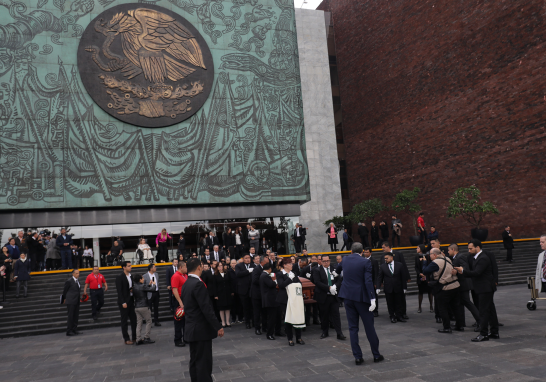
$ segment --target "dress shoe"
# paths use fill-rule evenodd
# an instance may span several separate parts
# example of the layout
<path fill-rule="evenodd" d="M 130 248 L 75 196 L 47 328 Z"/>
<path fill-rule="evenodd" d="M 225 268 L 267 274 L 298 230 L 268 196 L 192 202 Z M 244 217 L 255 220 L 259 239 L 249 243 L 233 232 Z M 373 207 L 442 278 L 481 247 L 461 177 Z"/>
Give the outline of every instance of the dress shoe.
<path fill-rule="evenodd" d="M 71 332 L 67 332 L 66 335 L 69 336 L 73 336 L 76 335 Z"/>
<path fill-rule="evenodd" d="M 337 337 L 338 340 L 346 340 L 346 337 L 342 334 L 338 334 Z"/>
<path fill-rule="evenodd" d="M 262 331 L 260 329 L 256 329 L 255 332 L 256 335 L 262 335 Z"/>
<path fill-rule="evenodd" d="M 436 318 L 436 323 L 442 323 L 443 322 L 441 318 L 437 317 L 439 318 Z"/>
<path fill-rule="evenodd" d="M 76 330 L 75 330 L 71 332 L 75 335 L 80 335 L 84 333 Z"/>
<path fill-rule="evenodd" d="M 174 346 L 179 347 L 185 347 L 185 343 L 183 342 L 179 342 L 174 344 L 176 345 Z"/>
<path fill-rule="evenodd" d="M 419 308 L 417 312 L 418 313 L 422 313 L 422 310 Z"/>
<path fill-rule="evenodd" d="M 329 337 L 329 335 L 330 334 L 326 333 L 323 332 L 320 337 L 320 339 L 323 339 Z"/>
<path fill-rule="evenodd" d="M 144 343 L 144 341 L 142 340 L 138 341 L 134 344 L 137 346 L 145 344 Z"/>
<path fill-rule="evenodd" d="M 313 320 L 313 325 L 321 325 L 321 322 L 318 320 Z"/>
<path fill-rule="evenodd" d="M 460 332 L 464 332 L 464 327 L 457 327 L 453 328 L 453 330 Z"/>
<path fill-rule="evenodd" d="M 380 355 L 379 357 L 375 358 L 374 359 L 374 363 L 380 362 L 384 360 L 384 356 Z"/>
<path fill-rule="evenodd" d="M 293 341 L 289 341 L 288 344 L 289 342 L 289 346 L 294 346 L 295 345 Z"/>
<path fill-rule="evenodd" d="M 478 327 L 478 323 L 476 322 L 471 326 L 474 327 Z"/>
<path fill-rule="evenodd" d="M 154 341 L 149 338 L 145 338 L 143 342 L 146 344 L 152 344 L 156 342 Z"/>
<path fill-rule="evenodd" d="M 474 327 L 474 332 L 480 332 L 481 330 L 481 329 L 478 325 L 475 329 Z"/>
<path fill-rule="evenodd" d="M 407 322 L 406 319 L 403 318 L 403 315 L 401 318 L 397 318 L 397 321 L 400 322 Z"/>
<path fill-rule="evenodd" d="M 500 339 L 500 337 L 498 333 L 496 334 L 489 333 L 488 336 L 489 338 L 494 339 Z"/>
<path fill-rule="evenodd" d="M 397 321 L 397 319 L 395 318 L 391 318 L 391 323 L 396 323 Z"/>
<path fill-rule="evenodd" d="M 268 334 L 267 339 L 270 340 L 275 340 L 277 339 L 273 336 L 269 336 Z"/>
<path fill-rule="evenodd" d="M 449 329 L 439 329 L 438 332 L 441 333 L 450 334 L 452 333 L 452 329 L 448 328 Z"/>
<path fill-rule="evenodd" d="M 364 363 L 364 362 L 363 358 L 357 358 L 356 360 L 355 358 L 355 363 L 356 365 L 360 365 Z"/>
<path fill-rule="evenodd" d="M 378 317 L 378 312 L 374 311 L 373 313 L 374 317 Z"/>
<path fill-rule="evenodd" d="M 246 329 L 251 329 L 251 327 L 248 323 L 246 326 Z"/>
<path fill-rule="evenodd" d="M 408 320 L 409 318 L 405 313 L 402 317 L 403 319 Z"/>
<path fill-rule="evenodd" d="M 480 335 L 479 335 L 475 338 L 471 339 L 472 342 L 478 342 L 489 341 L 489 337 Z"/>
<path fill-rule="evenodd" d="M 301 345 L 304 345 L 305 343 L 303 339 L 298 339 L 300 340 L 296 340 L 297 343 Z"/>
<path fill-rule="evenodd" d="M 498 325 L 499 327 L 503 327 L 505 325 L 499 322 Z"/>
<path fill-rule="evenodd" d="M 286 337 L 286 334 L 283 332 L 278 332 L 280 333 L 275 333 L 275 336 L 280 337 Z"/>
<path fill-rule="evenodd" d="M 155 322 L 155 326 L 162 326 L 161 323 L 157 322 Z"/>
<path fill-rule="evenodd" d="M 125 344 L 128 345 L 132 345 L 135 343 L 132 341 L 125 341 Z"/>

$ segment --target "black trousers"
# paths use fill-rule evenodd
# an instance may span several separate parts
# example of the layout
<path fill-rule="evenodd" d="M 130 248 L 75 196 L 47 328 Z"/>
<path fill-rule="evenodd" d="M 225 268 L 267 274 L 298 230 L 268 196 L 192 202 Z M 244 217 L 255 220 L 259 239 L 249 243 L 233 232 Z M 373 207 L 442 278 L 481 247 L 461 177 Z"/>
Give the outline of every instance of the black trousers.
<path fill-rule="evenodd" d="M 385 293 L 385 296 L 387 303 L 388 310 L 390 318 L 397 318 L 402 317 L 403 313 L 403 309 L 404 293 L 400 292 L 401 293 Z"/>
<path fill-rule="evenodd" d="M 255 329 L 261 329 L 262 331 L 266 331 L 268 326 L 267 324 L 268 320 L 266 308 L 262 308 L 262 299 L 252 299 L 252 303 L 253 315 L 254 325 Z"/>
<path fill-rule="evenodd" d="M 127 304 L 127 308 L 123 308 L 122 304 L 118 306 L 120 310 L 121 320 L 121 328 L 122 334 L 124 341 L 128 341 L 132 340 L 134 342 L 136 339 L 136 316 L 134 304 L 134 300 L 132 296 Z M 131 337 L 129 337 L 128 330 L 128 325 L 127 321 L 129 318 L 131 329 Z"/>
<path fill-rule="evenodd" d="M 474 304 L 479 311 L 479 295 L 473 290 L 471 290 L 471 292 L 472 300 Z"/>
<path fill-rule="evenodd" d="M 466 326 L 465 313 L 465 307 L 469 310 L 473 317 L 476 322 L 479 322 L 479 312 L 478 308 L 474 305 L 470 299 L 470 295 L 469 290 L 464 291 L 460 291 L 459 294 L 460 302 L 459 307 L 460 313 L 462 317 L 462 322 L 463 326 Z"/>
<path fill-rule="evenodd" d="M 191 382 L 212 382 L 213 355 L 212 354 L 212 340 L 207 340 L 203 341 L 189 342 L 190 350 L 190 360 L 189 369 Z"/>
<path fill-rule="evenodd" d="M 161 262 L 162 260 L 166 262 L 170 261 L 169 260 L 168 250 L 168 246 L 167 242 L 159 242 L 159 247 L 157 252 L 156 257 L 157 262 Z"/>
<path fill-rule="evenodd" d="M 234 322 L 238 321 L 242 321 L 243 317 L 243 312 L 240 297 L 236 294 L 233 296 L 231 310 L 231 315 L 230 319 Z"/>
<path fill-rule="evenodd" d="M 287 340 L 289 341 L 293 341 L 293 335 L 294 337 L 293 329 L 293 325 L 285 322 L 285 331 L 287 336 Z M 296 339 L 297 340 L 301 339 L 302 328 L 294 328 Z M 282 305 L 281 305 L 279 309 L 281 310 L 281 317 L 284 318 L 286 314 L 286 309 L 287 305 L 286 304 Z"/>
<path fill-rule="evenodd" d="M 481 329 L 480 334 L 483 336 L 487 336 L 489 333 L 494 334 L 498 334 L 499 329 L 498 326 L 498 321 L 495 304 L 494 303 L 494 292 L 487 293 L 483 293 L 479 294 L 479 305 L 480 327 Z"/>
<path fill-rule="evenodd" d="M 277 307 L 268 307 L 263 309 L 265 309 L 267 313 L 267 336 L 271 336 L 281 333 L 282 323 L 283 319 L 282 315 L 282 310 Z"/>
<path fill-rule="evenodd" d="M 393 248 L 395 245 L 395 241 L 398 240 L 398 245 L 400 248 L 400 235 L 396 234 L 396 233 L 394 230 L 392 233 L 392 244 Z"/>
<path fill-rule="evenodd" d="M 340 251 L 344 251 L 344 249 L 349 250 L 350 250 L 351 244 L 352 243 L 348 241 L 344 241 L 344 243 L 340 250 Z"/>
<path fill-rule="evenodd" d="M 92 306 L 92 317 L 95 318 L 97 314 L 97 312 L 99 312 L 101 308 L 104 304 L 104 291 L 101 287 L 97 289 L 90 289 L 90 295 Z"/>
<path fill-rule="evenodd" d="M 320 308 L 321 322 L 321 328 L 323 333 L 328 334 L 330 323 L 331 320 L 337 334 L 340 335 L 342 334 L 341 327 L 341 323 L 339 309 L 339 303 L 335 296 L 327 295 L 324 303 L 319 304 Z"/>
<path fill-rule="evenodd" d="M 169 302 L 170 310 L 173 311 L 178 307 L 178 302 L 174 296 L 172 292 L 172 289 L 170 289 L 169 292 Z"/>
<path fill-rule="evenodd" d="M 83 257 L 84 268 L 89 268 L 93 267 L 93 262 L 94 258 L 89 256 L 84 256 L 86 257 Z"/>
<path fill-rule="evenodd" d="M 312 314 L 314 322 L 318 321 L 319 316 L 318 305 L 317 303 L 314 303 L 310 304 L 305 304 L 305 320 L 307 325 L 311 325 L 311 314 Z"/>
<path fill-rule="evenodd" d="M 239 294 L 240 298 L 241 304 L 243 308 L 243 311 L 246 325 L 250 325 L 251 320 L 252 316 L 252 304 L 250 296 L 246 295 L 244 296 Z"/>
<path fill-rule="evenodd" d="M 296 253 L 301 253 L 302 247 L 303 249 L 304 243 L 303 239 L 300 235 L 300 237 L 295 237 L 295 241 L 294 246 L 295 244 L 295 249 Z"/>
<path fill-rule="evenodd" d="M 217 301 L 213 296 L 208 296 L 210 297 L 211 305 L 213 308 L 215 315 L 219 322 L 221 322 L 221 318 L 219 312 Z"/>
<path fill-rule="evenodd" d="M 77 331 L 79 317 L 79 313 L 80 303 L 79 300 L 77 304 L 73 304 L 67 305 L 67 311 L 68 315 L 67 320 L 67 333 Z"/>
<path fill-rule="evenodd" d="M 512 261 L 512 249 L 507 249 L 507 255 L 506 260 L 508 261 Z"/>
<path fill-rule="evenodd" d="M 174 339 L 175 344 L 182 343 L 185 327 L 185 316 L 183 316 L 181 320 L 174 320 L 174 328 L 175 332 Z"/>
<path fill-rule="evenodd" d="M 450 329 L 450 312 L 455 313 L 456 325 L 457 328 L 461 328 L 464 326 L 459 305 L 460 305 L 460 294 L 458 288 L 450 290 L 443 290 L 434 296 L 438 301 L 438 305 L 443 324 L 444 329 Z"/>
<path fill-rule="evenodd" d="M 336 252 L 337 250 L 337 243 L 332 243 L 330 244 L 331 252 Z"/>
<path fill-rule="evenodd" d="M 377 293 L 375 290 L 376 289 L 374 286 L 375 300 L 376 306 L 374 310 L 374 312 L 378 313 L 378 301 L 379 301 Z"/>
<path fill-rule="evenodd" d="M 160 295 L 159 292 L 151 292 L 152 296 L 151 297 L 148 301 L 148 303 L 150 310 L 153 315 L 153 319 L 156 324 L 158 321 L 159 310 L 158 312 L 159 304 Z"/>

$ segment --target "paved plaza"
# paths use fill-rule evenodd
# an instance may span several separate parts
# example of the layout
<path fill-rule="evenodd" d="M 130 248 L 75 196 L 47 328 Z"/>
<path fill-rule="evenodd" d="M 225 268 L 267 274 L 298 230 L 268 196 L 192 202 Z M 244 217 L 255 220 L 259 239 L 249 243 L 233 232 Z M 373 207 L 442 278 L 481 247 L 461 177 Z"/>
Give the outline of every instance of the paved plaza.
<path fill-rule="evenodd" d="M 365 357 L 365 365 L 355 366 L 349 341 L 337 341 L 334 335 L 321 341 L 319 326 L 313 326 L 304 333 L 305 346 L 288 347 L 286 340 L 269 341 L 239 324 L 228 330 L 224 338 L 214 340 L 214 380 L 219 381 L 308 381 L 312 382 L 329 381 L 438 381 L 442 382 L 461 381 L 546 381 L 546 302 L 539 302 L 536 312 L 527 311 L 526 304 L 530 296 L 526 285 L 501 287 L 495 298 L 500 321 L 505 325 L 500 331 L 501 339 L 477 344 L 469 341 L 475 335 L 470 327 L 466 332 L 449 335 L 436 333 L 441 324 L 435 324 L 433 313 L 416 314 L 417 296 L 408 297 L 409 322 L 393 324 L 389 323 L 384 299 L 380 300 L 380 316 L 376 320 L 376 327 L 380 340 L 380 350 L 387 360 L 374 365 L 364 332 L 361 326 L 361 342 Z M 2 381 L 91 382 L 132 380 L 142 382 L 189 380 L 188 366 L 189 348 L 175 348 L 173 344 L 173 326 L 171 322 L 163 322 L 163 327 L 152 329 L 152 337 L 157 343 L 138 347 L 124 345 L 119 328 L 112 328 L 89 331 L 78 337 L 67 337 L 63 334 L 4 339 L 0 343 L 0 373 Z M 349 336 L 345 314 L 342 308 L 342 321 L 345 336 Z M 467 313 L 467 324 L 473 324 Z"/>

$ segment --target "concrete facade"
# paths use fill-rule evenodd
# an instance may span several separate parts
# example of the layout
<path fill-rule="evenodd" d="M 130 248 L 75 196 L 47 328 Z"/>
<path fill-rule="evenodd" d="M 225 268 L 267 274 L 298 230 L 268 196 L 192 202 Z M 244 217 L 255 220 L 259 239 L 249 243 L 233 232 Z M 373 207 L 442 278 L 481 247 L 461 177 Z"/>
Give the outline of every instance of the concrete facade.
<path fill-rule="evenodd" d="M 304 227 L 308 228 L 307 243 L 308 252 L 317 252 L 329 250 L 325 233 L 326 228 L 323 223 L 334 216 L 343 216 L 339 171 L 339 166 L 335 130 L 326 33 L 323 11 L 296 9 L 296 28 L 298 41 L 306 144 L 306 148 L 309 170 L 311 201 L 302 205 L 300 221 Z M 341 232 L 338 237 L 338 241 L 342 243 Z"/>

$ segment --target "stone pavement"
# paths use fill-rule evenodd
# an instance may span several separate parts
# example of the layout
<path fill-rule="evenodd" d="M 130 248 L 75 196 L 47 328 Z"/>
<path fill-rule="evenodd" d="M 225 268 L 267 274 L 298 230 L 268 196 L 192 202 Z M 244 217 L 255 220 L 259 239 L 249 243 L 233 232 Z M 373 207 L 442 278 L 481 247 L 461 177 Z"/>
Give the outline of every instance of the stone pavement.
<path fill-rule="evenodd" d="M 320 330 L 314 325 L 304 333 L 305 346 L 288 347 L 286 340 L 269 341 L 238 325 L 226 331 L 225 338 L 214 340 L 214 380 L 219 381 L 253 382 L 270 381 L 397 381 L 401 382 L 430 381 L 450 382 L 455 381 L 546 381 L 546 302 L 539 301 L 536 312 L 527 311 L 526 304 L 531 295 L 525 285 L 501 287 L 495 298 L 500 321 L 506 325 L 500 331 L 501 339 L 477 344 L 470 342 L 475 333 L 468 327 L 466 332 L 449 335 L 436 333 L 441 324 L 435 324 L 433 314 L 427 312 L 416 314 L 417 296 L 409 296 L 408 301 L 409 322 L 393 324 L 389 323 L 384 299 L 380 300 L 380 316 L 376 320 L 376 327 L 380 340 L 380 350 L 387 360 L 374 365 L 364 332 L 361 327 L 361 345 L 364 351 L 366 364 L 355 366 L 349 341 L 336 341 L 335 335 L 323 340 L 319 340 Z M 162 327 L 152 329 L 152 337 L 157 343 L 138 347 L 123 345 L 119 328 L 100 329 L 86 332 L 81 336 L 71 337 L 58 334 L 0 340 L 0 377 L 2 381 L 91 382 L 132 380 L 142 382 L 189 380 L 188 368 L 189 348 L 175 348 L 173 344 L 173 328 L 171 322 L 164 322 Z M 345 315 L 342 308 L 342 321 L 345 335 L 349 336 Z M 467 313 L 467 325 L 473 323 Z"/>

